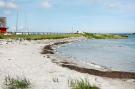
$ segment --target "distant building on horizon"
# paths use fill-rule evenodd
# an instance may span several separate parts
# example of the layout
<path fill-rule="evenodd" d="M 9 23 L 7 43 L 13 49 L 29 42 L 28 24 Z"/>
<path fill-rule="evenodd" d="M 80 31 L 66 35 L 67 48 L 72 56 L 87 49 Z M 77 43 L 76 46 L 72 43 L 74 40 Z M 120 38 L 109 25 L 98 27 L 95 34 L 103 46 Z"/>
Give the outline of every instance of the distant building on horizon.
<path fill-rule="evenodd" d="M 85 32 L 79 31 L 78 30 L 74 33 L 77 34 L 83 33 Z"/>
<path fill-rule="evenodd" d="M 4 34 L 7 33 L 7 26 L 6 21 L 6 17 L 0 17 L 0 34 Z"/>

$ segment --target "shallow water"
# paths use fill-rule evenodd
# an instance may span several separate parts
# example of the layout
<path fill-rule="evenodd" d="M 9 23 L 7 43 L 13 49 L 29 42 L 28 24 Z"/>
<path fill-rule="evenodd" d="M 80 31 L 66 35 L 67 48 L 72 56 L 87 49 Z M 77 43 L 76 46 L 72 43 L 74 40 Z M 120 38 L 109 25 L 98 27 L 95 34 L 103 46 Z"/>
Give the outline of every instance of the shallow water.
<path fill-rule="evenodd" d="M 120 71 L 135 72 L 135 35 L 129 35 L 129 37 L 128 39 L 124 39 L 106 40 L 83 40 L 79 42 L 71 43 L 73 44 L 67 44 L 57 49 L 57 51 L 68 57 L 72 57 L 76 59 L 74 60 L 81 61 L 79 60 L 89 63 L 93 63 L 110 68 L 116 70 Z"/>

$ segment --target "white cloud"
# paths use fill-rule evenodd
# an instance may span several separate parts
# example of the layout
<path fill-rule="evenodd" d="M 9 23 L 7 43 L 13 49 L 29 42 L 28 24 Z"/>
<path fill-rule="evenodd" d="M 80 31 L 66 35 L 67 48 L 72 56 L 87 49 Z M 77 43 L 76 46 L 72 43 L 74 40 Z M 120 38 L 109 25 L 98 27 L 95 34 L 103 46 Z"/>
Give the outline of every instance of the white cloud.
<path fill-rule="evenodd" d="M 0 0 L 0 8 L 7 9 L 17 9 L 17 5 L 14 1 L 10 1 Z"/>
<path fill-rule="evenodd" d="M 129 13 L 130 11 L 130 13 L 135 11 L 135 2 L 130 1 L 126 2 L 125 1 L 117 0 L 118 1 L 115 0 L 115 2 L 111 2 L 105 6 L 107 7 L 105 8 L 114 10 L 124 13 Z"/>
<path fill-rule="evenodd" d="M 16 9 L 17 7 L 17 5 L 13 2 L 8 2 L 7 4 L 7 8 Z"/>
<path fill-rule="evenodd" d="M 122 12 L 130 12 L 128 11 L 132 12 L 135 11 L 135 1 L 129 0 L 128 1 L 124 0 L 85 0 L 86 3 L 92 6 L 100 6 L 105 8 L 109 10 L 114 10 Z"/>
<path fill-rule="evenodd" d="M 0 8 L 3 8 L 5 6 L 5 2 L 0 0 Z"/>
<path fill-rule="evenodd" d="M 45 0 L 45 1 L 41 3 L 41 7 L 46 8 L 51 8 L 52 6 L 52 2 L 51 4 L 50 0 Z"/>

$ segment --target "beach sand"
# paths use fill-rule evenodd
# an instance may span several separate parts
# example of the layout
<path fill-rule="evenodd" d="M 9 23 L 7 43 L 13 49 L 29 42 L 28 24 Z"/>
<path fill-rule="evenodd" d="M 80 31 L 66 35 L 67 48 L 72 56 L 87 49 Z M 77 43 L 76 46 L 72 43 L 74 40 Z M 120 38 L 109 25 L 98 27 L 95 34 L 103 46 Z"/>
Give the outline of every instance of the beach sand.
<path fill-rule="evenodd" d="M 23 42 L 15 41 L 9 41 L 1 40 L 0 43 L 0 89 L 2 89 L 5 76 L 10 75 L 8 76 L 14 77 L 18 76 L 20 77 L 24 77 L 24 76 L 30 80 L 32 85 L 31 86 L 32 88 L 30 89 L 71 89 L 68 84 L 68 80 L 77 79 L 82 79 L 80 78 L 87 79 L 88 79 L 90 83 L 96 85 L 102 89 L 135 89 L 135 80 L 133 79 L 115 79 L 103 77 L 96 76 L 85 73 L 76 72 L 76 71 L 68 69 L 69 68 L 64 68 L 52 62 L 50 58 L 46 57 L 48 56 L 44 54 L 41 54 L 41 52 L 44 46 L 62 40 L 55 40 L 29 41 L 21 41 Z M 57 78 L 58 82 L 53 81 Z"/>

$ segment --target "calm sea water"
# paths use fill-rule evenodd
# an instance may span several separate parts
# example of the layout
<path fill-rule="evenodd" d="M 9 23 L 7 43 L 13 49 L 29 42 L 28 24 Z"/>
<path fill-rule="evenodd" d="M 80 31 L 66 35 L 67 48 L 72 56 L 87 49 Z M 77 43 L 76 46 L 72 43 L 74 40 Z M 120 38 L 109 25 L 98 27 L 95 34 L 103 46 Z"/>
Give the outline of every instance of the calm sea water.
<path fill-rule="evenodd" d="M 64 56 L 71 57 L 75 58 L 75 60 L 79 60 L 91 63 L 95 63 L 95 64 L 103 66 L 116 70 L 120 71 L 135 72 L 135 35 L 129 35 L 129 37 L 128 39 L 124 39 L 108 40 L 83 40 L 80 42 L 76 42 L 71 44 L 67 44 L 57 49 L 57 51 L 63 54 Z"/>

